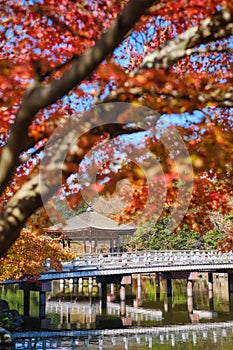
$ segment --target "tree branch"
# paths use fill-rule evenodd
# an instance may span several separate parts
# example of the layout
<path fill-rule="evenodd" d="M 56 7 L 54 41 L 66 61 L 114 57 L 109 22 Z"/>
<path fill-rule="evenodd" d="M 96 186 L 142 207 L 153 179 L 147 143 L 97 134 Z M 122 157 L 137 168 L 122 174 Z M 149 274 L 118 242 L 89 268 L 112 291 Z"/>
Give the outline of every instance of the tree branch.
<path fill-rule="evenodd" d="M 4 209 L 0 216 L 0 256 L 4 255 L 12 244 L 16 239 L 21 229 L 25 223 L 28 217 L 38 208 L 43 204 L 39 190 L 38 183 L 38 176 L 36 176 L 30 180 L 23 185 L 20 189 L 12 198 L 8 203 Z"/>
<path fill-rule="evenodd" d="M 176 38 L 166 41 L 163 46 L 157 49 L 152 53 L 147 55 L 144 59 L 139 69 L 130 73 L 131 78 L 143 73 L 144 70 L 153 68 L 158 69 L 168 69 L 173 65 L 183 58 L 191 55 L 195 53 L 207 52 L 203 50 L 195 47 L 196 46 L 225 38 L 233 34 L 233 14 L 226 9 L 223 10 L 215 14 L 212 19 L 208 18 L 201 22 L 200 26 L 195 26 L 190 28 Z M 124 88 L 120 88 L 112 91 L 102 102 L 113 102 L 119 100 L 119 96 L 124 95 L 127 93 L 136 96 L 143 93 L 143 87 L 138 87 L 130 86 L 126 80 Z M 224 49 L 223 47 L 219 47 L 219 52 L 224 52 L 231 53 L 232 49 Z M 232 106 L 224 98 L 223 105 L 227 105 Z M 216 49 L 212 51 L 218 51 L 217 47 Z M 206 96 L 206 101 L 209 101 Z M 214 102 L 217 102 L 215 98 Z M 220 101 L 218 101 L 220 106 Z"/>
<path fill-rule="evenodd" d="M 132 28 L 144 12 L 153 4 L 154 0 L 129 0 L 123 11 L 113 23 L 107 32 L 103 34 L 102 38 L 96 42 L 95 46 L 89 49 L 81 56 L 74 63 L 63 75 L 59 80 L 55 80 L 49 84 L 45 85 L 35 84 L 37 85 L 29 87 L 22 100 L 22 103 L 17 114 L 15 122 L 13 125 L 9 139 L 1 154 L 0 163 L 0 194 L 4 189 L 13 173 L 18 157 L 22 150 L 21 145 L 27 138 L 27 129 L 35 115 L 42 109 L 57 101 L 70 91 L 97 68 L 100 63 L 110 54 L 111 54 Z"/>
<path fill-rule="evenodd" d="M 221 39 L 233 34 L 233 14 L 227 9 L 223 9 L 223 10 L 215 14 L 212 19 L 208 18 L 201 22 L 200 26 L 195 26 L 190 28 L 175 38 L 165 42 L 164 46 L 154 51 L 153 53 L 146 56 L 140 68 L 139 72 L 132 73 L 132 75 L 138 74 L 142 70 L 150 68 L 161 69 L 168 69 L 178 61 L 183 58 L 192 53 L 193 52 L 188 50 L 198 45 L 207 43 Z"/>

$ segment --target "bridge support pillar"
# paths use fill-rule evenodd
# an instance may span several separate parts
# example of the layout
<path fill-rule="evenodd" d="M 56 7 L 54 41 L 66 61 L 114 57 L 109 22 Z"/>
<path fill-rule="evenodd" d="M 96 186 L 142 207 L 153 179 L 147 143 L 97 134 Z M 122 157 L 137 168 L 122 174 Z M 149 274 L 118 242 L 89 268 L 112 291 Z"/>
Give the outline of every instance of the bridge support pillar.
<path fill-rule="evenodd" d="M 110 292 L 111 296 L 114 296 L 115 294 L 115 290 L 114 283 L 111 283 L 110 288 Z"/>
<path fill-rule="evenodd" d="M 64 291 L 65 285 L 65 281 L 66 280 L 62 279 L 59 281 L 60 291 Z"/>
<path fill-rule="evenodd" d="M 126 314 L 126 285 L 121 284 L 120 287 L 120 314 L 121 316 L 125 316 Z"/>
<path fill-rule="evenodd" d="M 156 299 L 160 299 L 160 276 L 159 272 L 156 272 Z"/>
<path fill-rule="evenodd" d="M 46 307 L 46 292 L 44 291 L 39 291 L 39 316 L 41 319 L 45 319 L 45 317 L 46 311 L 45 313 Z"/>
<path fill-rule="evenodd" d="M 193 295 L 193 284 L 192 280 L 189 280 L 188 278 L 187 285 L 187 297 L 192 297 Z"/>
<path fill-rule="evenodd" d="M 30 291 L 35 291 L 39 292 L 39 315 L 41 319 L 44 319 L 45 317 L 46 294 L 46 292 L 51 291 L 51 283 L 49 282 L 44 282 L 40 285 L 35 284 L 37 283 L 32 283 L 26 284 L 22 282 L 23 283 L 19 283 L 19 289 L 24 291 L 24 303 L 23 307 L 24 311 L 24 316 L 30 316 Z"/>
<path fill-rule="evenodd" d="M 137 276 L 137 286 L 140 287 L 142 286 L 142 282 L 141 275 L 140 272 Z"/>
<path fill-rule="evenodd" d="M 212 272 L 208 272 L 208 287 L 209 299 L 213 299 L 213 274 Z"/>
<path fill-rule="evenodd" d="M 133 300 L 133 303 L 134 307 L 137 307 L 141 305 L 142 303 L 142 281 L 141 274 L 138 274 L 137 277 L 137 296 L 135 300 Z"/>
<path fill-rule="evenodd" d="M 107 305 L 107 284 L 102 282 L 101 285 L 101 311 L 102 313 L 106 313 Z"/>
<path fill-rule="evenodd" d="M 74 288 L 74 280 L 73 279 L 69 279 L 69 288 L 70 292 L 73 292 Z"/>
<path fill-rule="evenodd" d="M 30 291 L 28 290 L 24 290 L 24 302 L 23 306 L 24 312 L 24 316 L 29 316 L 30 312 Z"/>
<path fill-rule="evenodd" d="M 188 296 L 187 299 L 187 305 L 188 311 L 189 313 L 193 313 L 193 297 L 192 296 Z"/>
<path fill-rule="evenodd" d="M 88 293 L 91 294 L 93 286 L 93 282 L 92 277 L 89 277 L 88 282 Z"/>
<path fill-rule="evenodd" d="M 124 300 L 122 301 L 120 301 L 120 316 L 122 317 L 126 316 L 126 301 Z"/>
<path fill-rule="evenodd" d="M 233 294 L 233 273 L 229 272 L 228 275 L 228 286 L 229 294 Z"/>
<path fill-rule="evenodd" d="M 172 297 L 172 278 L 167 278 L 167 297 Z"/>
<path fill-rule="evenodd" d="M 212 291 L 213 293 L 213 273 L 212 272 L 208 272 L 208 291 Z"/>
<path fill-rule="evenodd" d="M 81 293 L 82 293 L 83 287 L 83 278 L 79 278 L 78 281 L 78 292 Z"/>
<path fill-rule="evenodd" d="M 233 293 L 229 294 L 229 311 L 232 312 L 233 312 Z"/>
<path fill-rule="evenodd" d="M 120 301 L 125 301 L 126 299 L 126 286 L 122 284 L 120 286 Z"/>
<path fill-rule="evenodd" d="M 162 276 L 163 279 L 166 279 L 167 295 L 167 297 L 172 297 L 172 274 L 169 272 L 163 272 L 161 276 Z"/>

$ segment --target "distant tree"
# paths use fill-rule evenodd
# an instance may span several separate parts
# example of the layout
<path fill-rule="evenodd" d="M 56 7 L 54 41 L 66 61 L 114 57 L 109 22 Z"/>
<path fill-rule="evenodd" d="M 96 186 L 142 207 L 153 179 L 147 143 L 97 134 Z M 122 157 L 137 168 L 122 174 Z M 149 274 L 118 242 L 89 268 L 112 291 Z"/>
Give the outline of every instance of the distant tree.
<path fill-rule="evenodd" d="M 168 218 L 164 217 L 164 218 L 159 219 L 156 223 L 146 224 L 138 228 L 133 238 L 129 240 L 128 245 L 130 249 L 166 250 L 183 250 L 208 249 L 206 250 L 214 249 L 218 249 L 218 243 L 226 236 L 222 232 L 211 230 L 207 232 L 202 236 L 196 231 L 190 229 L 187 225 L 183 225 L 183 227 L 179 227 L 176 232 L 172 232 L 167 228 L 167 224 Z"/>

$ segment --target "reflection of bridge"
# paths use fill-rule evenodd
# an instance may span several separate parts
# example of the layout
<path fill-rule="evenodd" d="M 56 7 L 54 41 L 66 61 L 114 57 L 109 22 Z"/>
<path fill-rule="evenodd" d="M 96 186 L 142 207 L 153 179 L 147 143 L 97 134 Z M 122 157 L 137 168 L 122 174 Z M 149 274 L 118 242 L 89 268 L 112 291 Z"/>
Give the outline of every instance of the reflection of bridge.
<path fill-rule="evenodd" d="M 63 267 L 62 271 L 49 270 L 49 261 L 48 264 L 48 270 L 41 275 L 41 281 L 61 279 L 69 279 L 83 277 L 90 277 L 105 276 L 122 275 L 143 273 L 160 272 L 193 271 L 203 271 L 208 272 L 221 271 L 225 272 L 233 269 L 233 253 L 219 253 L 216 251 L 201 251 L 197 250 L 195 251 L 146 251 L 118 253 L 114 253 L 105 255 L 101 254 L 84 255 L 71 262 L 63 263 Z"/>
<path fill-rule="evenodd" d="M 53 312 L 65 314 L 74 312 L 79 314 L 96 316 L 96 315 L 101 313 L 101 309 L 100 304 L 94 303 L 96 304 L 84 303 L 85 302 L 80 303 L 49 301 L 46 305 L 46 312 L 49 313 Z M 153 320 L 160 321 L 162 318 L 162 311 L 160 310 L 146 309 L 133 307 L 126 305 L 125 310 L 125 317 L 129 317 L 133 320 L 137 321 L 140 316 L 140 320 Z M 107 303 L 107 313 L 110 315 L 114 315 L 121 316 L 121 310 L 119 304 L 111 303 Z"/>
<path fill-rule="evenodd" d="M 70 349 L 74 350 L 78 346 L 83 345 L 88 348 L 101 350 L 104 348 L 110 348 L 116 345 L 122 349 L 128 349 L 128 345 L 132 346 L 137 344 L 146 345 L 151 348 L 157 344 L 170 344 L 174 346 L 179 342 L 185 343 L 183 342 L 191 341 L 195 346 L 200 338 L 202 340 L 207 340 L 212 343 L 216 343 L 219 337 L 222 341 L 228 337 L 232 336 L 233 328 L 233 322 L 223 322 L 221 323 L 197 324 L 167 326 L 163 327 L 133 328 L 107 330 L 53 331 L 41 331 L 37 332 L 33 331 L 27 332 L 15 332 L 13 336 L 15 345 L 15 349 L 19 348 L 28 349 L 36 348 L 41 349 Z"/>

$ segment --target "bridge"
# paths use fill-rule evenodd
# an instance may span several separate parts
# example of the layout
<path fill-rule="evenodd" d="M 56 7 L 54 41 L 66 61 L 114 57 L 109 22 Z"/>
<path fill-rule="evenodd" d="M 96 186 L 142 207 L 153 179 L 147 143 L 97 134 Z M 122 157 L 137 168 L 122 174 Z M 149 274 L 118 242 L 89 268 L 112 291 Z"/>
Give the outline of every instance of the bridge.
<path fill-rule="evenodd" d="M 144 251 L 117 253 L 80 255 L 76 260 L 64 263 L 61 271 L 57 271 L 50 269 L 49 259 L 46 263 L 47 269 L 41 276 L 40 281 L 48 281 L 60 279 L 70 279 L 84 277 L 113 276 L 114 275 L 128 275 L 144 273 L 161 272 L 161 273 L 182 271 L 215 272 L 224 272 L 233 271 L 233 252 L 223 253 L 215 251 L 198 251 Z"/>
<path fill-rule="evenodd" d="M 233 294 L 233 252 L 223 253 L 212 251 L 194 250 L 196 251 L 138 251 L 118 253 L 98 254 L 85 254 L 70 262 L 66 262 L 62 264 L 62 269 L 57 271 L 50 268 L 50 260 L 46 261 L 45 265 L 47 269 L 41 274 L 40 279 L 42 283 L 39 299 L 40 316 L 43 318 L 45 314 L 46 295 L 46 291 L 49 291 L 48 282 L 55 280 L 76 280 L 80 278 L 95 278 L 97 283 L 101 284 L 101 303 L 102 311 L 106 310 L 107 306 L 107 284 L 116 284 L 120 285 L 120 300 L 125 302 L 126 296 L 126 285 L 131 283 L 133 275 L 149 274 L 156 273 L 156 293 L 159 292 L 159 277 L 161 273 L 163 278 L 167 280 L 167 296 L 172 297 L 172 278 L 187 278 L 187 292 L 188 296 L 192 296 L 192 272 L 208 272 L 208 287 L 210 294 L 213 292 L 213 272 L 228 273 L 228 277 L 229 293 Z M 26 285 L 21 281 L 21 288 L 25 290 L 24 305 L 24 314 L 29 315 L 29 292 L 31 287 Z M 17 281 L 7 281 L 14 284 Z"/>
<path fill-rule="evenodd" d="M 53 331 L 43 331 L 15 332 L 13 335 L 14 349 L 32 349 L 34 348 L 43 350 L 54 349 L 77 349 L 77 347 L 84 346 L 91 349 L 95 348 L 101 350 L 106 347 L 110 348 L 116 346 L 126 350 L 131 346 L 140 344 L 144 347 L 145 343 L 150 349 L 157 344 L 169 344 L 174 348 L 178 342 L 184 343 L 190 341 L 195 345 L 197 344 L 199 339 L 209 341 L 216 343 L 219 337 L 222 341 L 233 335 L 233 322 L 220 322 L 218 323 L 194 324 L 157 327 L 129 328 L 101 330 L 75 330 Z"/>
<path fill-rule="evenodd" d="M 155 251 L 138 251 L 118 253 L 82 255 L 70 262 L 63 263 L 62 270 L 58 271 L 50 269 L 49 261 L 47 261 L 47 270 L 41 275 L 40 280 L 43 282 L 54 280 L 69 279 L 71 280 L 86 277 L 95 277 L 97 282 L 101 284 L 101 295 L 102 311 L 106 310 L 107 304 L 107 284 L 120 284 L 120 298 L 123 302 L 126 298 L 125 291 L 126 284 L 131 284 L 131 279 L 133 274 L 141 274 L 156 273 L 157 277 L 156 283 L 159 284 L 159 273 L 167 280 L 167 297 L 172 296 L 172 278 L 176 275 L 185 272 L 188 283 L 187 288 L 188 296 L 192 296 L 192 278 L 190 277 L 192 272 L 208 272 L 208 278 L 209 292 L 213 291 L 213 272 L 221 272 L 228 273 L 229 293 L 233 293 L 233 252 L 221 253 L 217 251 L 205 251 L 201 250 L 189 251 Z"/>

